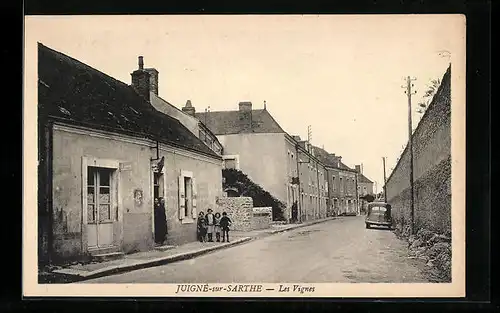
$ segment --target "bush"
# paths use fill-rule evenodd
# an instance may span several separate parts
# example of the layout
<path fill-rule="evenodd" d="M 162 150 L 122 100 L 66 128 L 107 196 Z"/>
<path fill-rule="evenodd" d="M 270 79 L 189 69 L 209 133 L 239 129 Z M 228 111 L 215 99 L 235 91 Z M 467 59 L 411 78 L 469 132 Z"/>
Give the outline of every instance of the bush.
<path fill-rule="evenodd" d="M 427 242 L 434 236 L 434 233 L 426 229 L 421 228 L 421 229 L 418 230 L 417 235 L 418 238 L 422 239 L 422 241 Z"/>
<path fill-rule="evenodd" d="M 286 205 L 274 197 L 268 192 L 248 178 L 242 171 L 234 169 L 223 169 L 222 174 L 224 180 L 223 187 L 224 189 L 231 188 L 235 188 L 239 191 L 239 195 L 253 198 L 253 203 L 255 207 L 272 207 L 273 220 L 284 220 L 284 216 L 283 211 Z"/>

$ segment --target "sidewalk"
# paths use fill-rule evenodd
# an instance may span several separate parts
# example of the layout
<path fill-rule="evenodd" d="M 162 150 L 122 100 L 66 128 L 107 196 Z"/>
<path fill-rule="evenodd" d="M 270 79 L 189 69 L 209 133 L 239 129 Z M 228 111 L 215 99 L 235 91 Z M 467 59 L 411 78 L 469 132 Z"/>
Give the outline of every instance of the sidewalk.
<path fill-rule="evenodd" d="M 162 251 L 155 250 L 144 252 L 129 254 L 120 259 L 96 263 L 78 264 L 54 270 L 49 273 L 44 273 L 43 277 L 50 277 L 50 280 L 59 283 L 65 283 L 86 280 L 134 270 L 143 268 L 152 267 L 189 259 L 214 251 L 226 248 L 256 239 L 263 238 L 274 234 L 331 220 L 336 218 L 329 218 L 296 224 L 273 225 L 268 229 L 249 231 L 231 231 L 230 236 L 231 242 L 227 243 L 207 242 L 203 243 L 199 242 L 193 242 Z"/>

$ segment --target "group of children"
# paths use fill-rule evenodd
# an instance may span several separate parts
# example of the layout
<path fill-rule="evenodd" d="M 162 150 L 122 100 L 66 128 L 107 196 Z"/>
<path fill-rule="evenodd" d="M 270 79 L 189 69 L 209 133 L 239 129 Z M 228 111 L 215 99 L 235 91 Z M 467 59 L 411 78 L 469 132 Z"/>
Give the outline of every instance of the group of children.
<path fill-rule="evenodd" d="M 215 233 L 216 242 L 220 242 L 221 231 L 222 233 L 222 242 L 229 242 L 229 227 L 232 223 L 231 219 L 228 217 L 226 212 L 223 212 L 222 215 L 218 212 L 214 214 L 212 210 L 208 208 L 206 216 L 204 212 L 200 212 L 198 217 L 197 226 L 198 240 L 201 242 L 213 242 L 213 234 Z"/>

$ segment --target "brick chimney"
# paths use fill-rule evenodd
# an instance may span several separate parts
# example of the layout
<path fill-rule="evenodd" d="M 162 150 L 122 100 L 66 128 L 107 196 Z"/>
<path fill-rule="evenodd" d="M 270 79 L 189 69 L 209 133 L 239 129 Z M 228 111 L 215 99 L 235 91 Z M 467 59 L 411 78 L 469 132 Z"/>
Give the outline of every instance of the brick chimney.
<path fill-rule="evenodd" d="M 192 116 L 195 116 L 195 107 L 192 106 L 191 100 L 187 100 L 187 101 L 184 107 L 182 107 L 182 111 Z"/>
<path fill-rule="evenodd" d="M 355 168 L 356 172 L 362 174 L 361 167 L 360 165 L 355 165 Z"/>
<path fill-rule="evenodd" d="M 132 86 L 136 91 L 140 95 L 147 101 L 149 102 L 150 98 L 150 73 L 144 70 L 144 66 L 143 57 L 139 55 L 138 60 L 138 69 L 131 73 L 132 81 Z"/>
<path fill-rule="evenodd" d="M 159 72 L 154 68 L 147 68 L 144 70 L 150 74 L 150 92 L 152 92 L 156 95 L 158 96 L 158 86 Z"/>
<path fill-rule="evenodd" d="M 239 118 L 238 123 L 240 127 L 240 132 L 244 133 L 251 132 L 253 131 L 252 126 L 252 103 L 247 101 L 243 102 L 239 102 Z"/>

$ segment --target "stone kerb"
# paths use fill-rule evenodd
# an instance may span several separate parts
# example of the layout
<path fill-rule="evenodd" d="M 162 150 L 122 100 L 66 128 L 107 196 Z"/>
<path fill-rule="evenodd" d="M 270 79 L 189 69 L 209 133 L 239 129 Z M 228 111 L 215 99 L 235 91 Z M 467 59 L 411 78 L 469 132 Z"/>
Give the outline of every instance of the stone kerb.
<path fill-rule="evenodd" d="M 252 223 L 252 227 L 254 230 L 259 229 L 266 229 L 270 227 L 272 220 L 272 207 L 254 207 L 253 210 Z"/>
<path fill-rule="evenodd" d="M 253 199 L 250 197 L 223 197 L 216 200 L 217 207 L 216 212 L 226 212 L 233 222 L 230 230 L 244 231 L 248 231 L 252 230 L 253 206 Z"/>

